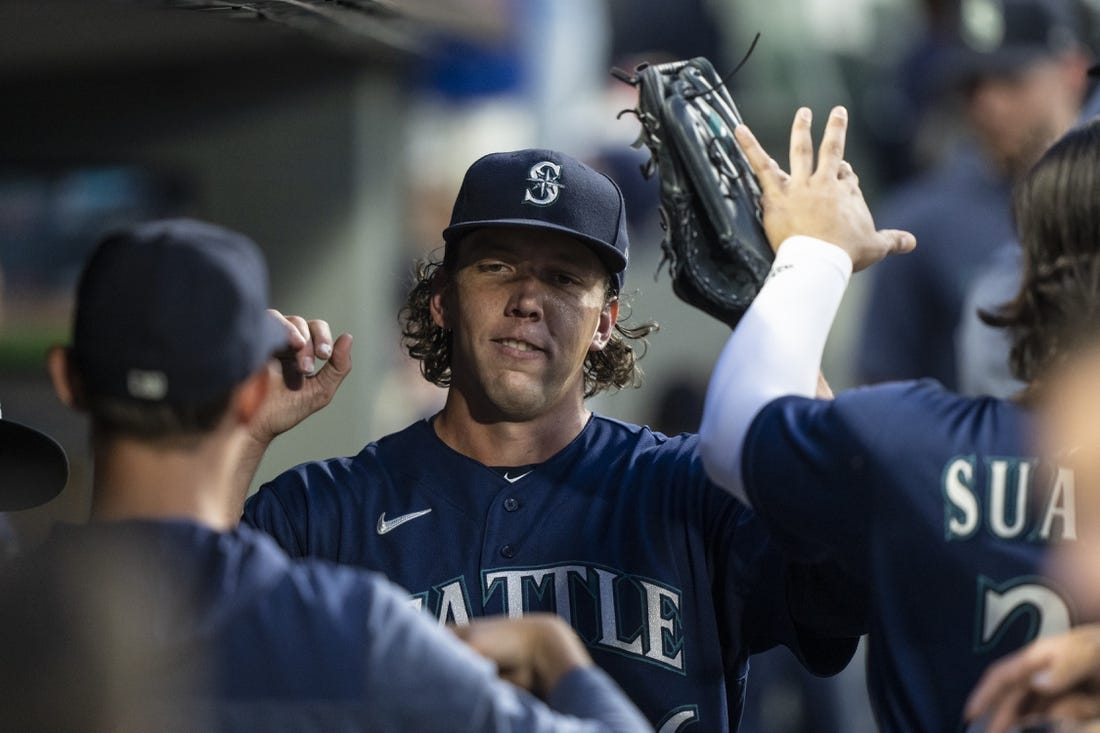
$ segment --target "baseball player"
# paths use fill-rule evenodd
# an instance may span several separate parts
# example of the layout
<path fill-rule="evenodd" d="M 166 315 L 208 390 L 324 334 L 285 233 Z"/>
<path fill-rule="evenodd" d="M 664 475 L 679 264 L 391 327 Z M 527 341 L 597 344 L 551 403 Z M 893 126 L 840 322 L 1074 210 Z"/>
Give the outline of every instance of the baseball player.
<path fill-rule="evenodd" d="M 469 627 L 463 635 L 490 663 L 407 605 L 407 595 L 377 574 L 315 561 L 292 561 L 264 534 L 237 525 L 242 504 L 234 505 L 236 468 L 254 421 L 278 376 L 270 366 L 273 353 L 287 344 L 287 330 L 267 310 L 266 268 L 256 245 L 242 235 L 191 219 L 140 224 L 107 237 L 90 258 L 79 283 L 72 348 L 50 351 L 49 370 L 62 401 L 90 412 L 95 466 L 91 524 L 58 527 L 43 547 L 7 568 L 0 582 L 0 637 L 4 651 L 0 683 L 5 728 L 20 730 L 636 731 L 649 729 L 641 714 L 594 663 L 572 631 L 556 617 L 545 615 Z M 550 703 L 497 678 L 497 669 Z"/>
<path fill-rule="evenodd" d="M 816 673 L 833 673 L 846 666 L 865 613 L 849 583 L 834 566 L 790 563 L 757 518 L 704 476 L 695 434 L 673 438 L 589 412 L 584 399 L 604 389 L 630 384 L 635 375 L 631 338 L 647 332 L 618 325 L 619 300 L 629 250 L 622 196 L 612 180 L 559 151 L 533 149 L 486 155 L 468 169 L 455 203 L 442 262 L 422 268 L 403 313 L 406 341 L 428 380 L 450 387 L 440 413 L 367 445 L 357 456 L 304 463 L 263 486 L 245 505 L 245 522 L 270 533 L 291 555 L 312 556 L 380 570 L 411 593 L 413 605 L 443 624 L 466 624 L 479 615 L 518 617 L 537 611 L 555 612 L 577 629 L 596 661 L 622 686 L 660 731 L 735 729 L 741 713 L 749 654 L 783 643 Z M 326 323 L 295 320 L 306 359 L 314 351 L 333 354 L 327 365 L 267 418 L 267 434 L 255 433 L 254 459 L 274 436 L 330 397 L 339 372 L 348 368 L 346 335 L 332 342 Z"/>
<path fill-rule="evenodd" d="M 1040 161 L 1016 193 L 1015 215 L 1029 273 L 1018 295 L 1002 312 L 1013 339 L 1013 367 L 1030 386 L 1022 401 L 961 397 L 926 379 L 851 390 L 829 401 L 812 397 L 826 335 L 850 275 L 880 258 L 868 216 L 863 237 L 811 228 L 805 219 L 815 211 L 804 202 L 859 196 L 858 180 L 843 161 L 846 113 L 838 107 L 828 119 L 815 169 L 808 109 L 798 112 L 791 133 L 791 173 L 784 173 L 745 129 L 736 134 L 762 181 L 765 230 L 778 251 L 771 276 L 723 350 L 709 386 L 701 431 L 704 465 L 714 480 L 754 507 L 779 536 L 809 555 L 834 557 L 870 587 L 872 610 L 868 664 L 872 703 L 880 728 L 891 731 L 960 731 L 965 698 L 986 665 L 1037 636 L 1066 630 L 1074 620 L 1073 607 L 1057 584 L 1041 576 L 1044 548 L 1076 539 L 1073 474 L 1050 461 L 1037 459 L 1029 403 L 1041 391 L 1044 376 L 1068 348 L 1060 331 L 1076 313 L 1095 313 L 1100 294 L 1091 287 L 1098 262 L 1095 186 L 1100 129 L 1096 122 L 1064 136 Z"/>

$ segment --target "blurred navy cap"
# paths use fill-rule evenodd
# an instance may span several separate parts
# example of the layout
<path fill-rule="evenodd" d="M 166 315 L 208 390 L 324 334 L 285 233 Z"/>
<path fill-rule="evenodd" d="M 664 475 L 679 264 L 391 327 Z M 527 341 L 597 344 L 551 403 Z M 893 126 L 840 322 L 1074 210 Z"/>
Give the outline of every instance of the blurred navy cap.
<path fill-rule="evenodd" d="M 70 472 L 67 457 L 61 446 L 49 436 L 31 427 L 6 419 L 0 419 L 0 511 L 11 511 L 27 509 L 43 504 L 57 496 L 65 486 Z"/>
<path fill-rule="evenodd" d="M 214 225 L 187 218 L 143 223 L 111 233 L 101 241 L 85 266 L 77 290 L 73 337 L 73 352 L 85 389 L 90 396 L 108 396 L 154 403 L 193 403 L 224 396 L 288 343 L 286 331 L 268 311 L 268 272 L 260 249 L 246 236 Z"/>
<path fill-rule="evenodd" d="M 492 153 L 474 162 L 467 171 L 455 202 L 450 224 L 442 233 L 446 244 L 445 261 L 452 261 L 456 243 L 468 232 L 487 227 L 520 227 L 554 230 L 574 237 L 590 247 L 613 276 L 617 292 L 622 289 L 629 248 L 624 200 L 619 187 L 606 175 L 563 153 L 544 149 L 526 149 L 517 151 Z"/>
<path fill-rule="evenodd" d="M 961 0 L 954 30 L 947 46 L 936 63 L 933 72 L 936 81 L 945 86 L 965 83 L 983 77 L 1015 73 L 1043 59 L 1054 58 L 1073 49 L 1083 47 L 1080 13 L 1071 0 Z"/>

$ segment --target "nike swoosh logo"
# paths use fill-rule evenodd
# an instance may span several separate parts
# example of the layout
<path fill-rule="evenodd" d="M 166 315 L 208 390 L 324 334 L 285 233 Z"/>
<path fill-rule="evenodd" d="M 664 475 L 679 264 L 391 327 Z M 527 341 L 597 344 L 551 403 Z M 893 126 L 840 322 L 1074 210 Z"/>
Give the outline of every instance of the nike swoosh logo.
<path fill-rule="evenodd" d="M 379 517 L 376 529 L 378 535 L 383 535 L 404 524 L 410 521 L 430 513 L 433 509 L 429 508 L 424 510 L 401 515 L 388 521 L 387 522 L 384 511 Z"/>
<path fill-rule="evenodd" d="M 534 470 L 532 469 L 524 473 L 514 477 L 510 477 L 506 471 L 502 477 L 510 483 L 514 483 L 519 480 L 530 474 Z"/>

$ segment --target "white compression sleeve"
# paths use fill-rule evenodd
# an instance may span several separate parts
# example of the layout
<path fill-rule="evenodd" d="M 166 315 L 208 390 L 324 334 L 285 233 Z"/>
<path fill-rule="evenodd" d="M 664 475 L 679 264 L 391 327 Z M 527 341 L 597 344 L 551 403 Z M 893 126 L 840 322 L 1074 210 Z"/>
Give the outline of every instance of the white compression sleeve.
<path fill-rule="evenodd" d="M 751 423 L 761 408 L 773 399 L 786 395 L 814 396 L 826 339 L 852 271 L 852 261 L 845 251 L 827 242 L 802 235 L 786 239 L 778 251 L 767 281 L 738 324 L 722 352 L 709 382 L 701 428 L 701 457 L 709 477 L 746 504 L 750 504 L 743 485 L 741 467 L 743 443 Z"/>

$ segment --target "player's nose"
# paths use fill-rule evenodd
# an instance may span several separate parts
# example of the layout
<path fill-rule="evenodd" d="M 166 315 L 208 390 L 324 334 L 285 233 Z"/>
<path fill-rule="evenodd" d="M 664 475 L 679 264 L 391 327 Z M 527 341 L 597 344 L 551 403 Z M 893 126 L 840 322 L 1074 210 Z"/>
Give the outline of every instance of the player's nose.
<path fill-rule="evenodd" d="M 543 311 L 543 284 L 535 273 L 528 272 L 519 275 L 513 280 L 506 307 L 506 314 L 512 317 L 527 318 L 541 318 Z"/>

